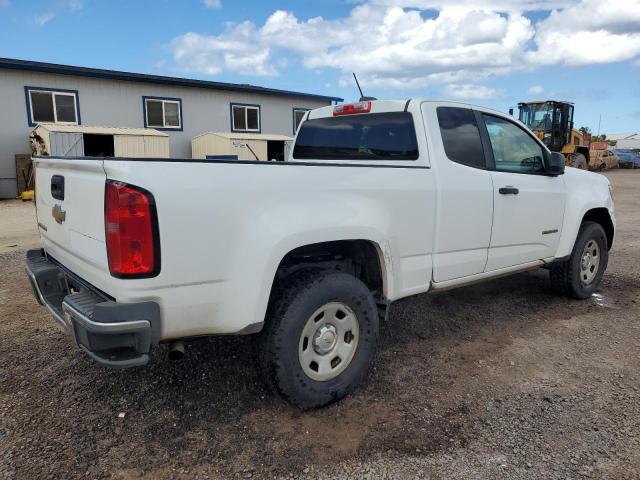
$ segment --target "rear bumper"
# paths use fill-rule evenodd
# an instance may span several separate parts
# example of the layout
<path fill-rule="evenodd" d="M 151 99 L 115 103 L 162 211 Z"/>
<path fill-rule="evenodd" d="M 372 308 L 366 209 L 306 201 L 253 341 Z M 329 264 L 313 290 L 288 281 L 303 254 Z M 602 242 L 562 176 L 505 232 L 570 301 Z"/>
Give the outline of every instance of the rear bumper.
<path fill-rule="evenodd" d="M 74 338 L 76 344 L 99 364 L 114 368 L 123 368 L 148 364 L 150 349 L 159 342 L 160 324 L 159 306 L 154 302 L 129 303 L 123 304 L 115 302 L 46 256 L 40 249 L 27 251 L 26 269 L 34 294 L 39 303 L 46 307 L 57 323 L 70 335 Z"/>

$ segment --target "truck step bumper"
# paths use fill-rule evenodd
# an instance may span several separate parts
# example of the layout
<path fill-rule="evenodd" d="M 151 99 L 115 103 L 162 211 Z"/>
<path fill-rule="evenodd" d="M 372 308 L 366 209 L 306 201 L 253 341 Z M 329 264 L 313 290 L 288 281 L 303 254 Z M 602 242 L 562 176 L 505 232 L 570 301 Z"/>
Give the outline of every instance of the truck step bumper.
<path fill-rule="evenodd" d="M 41 249 L 27 251 L 26 271 L 35 296 L 39 303 L 45 306 L 56 321 L 67 333 L 73 337 L 77 345 L 98 363 L 107 367 L 123 368 L 148 364 L 151 347 L 159 342 L 160 324 L 160 312 L 156 302 L 126 303 L 117 303 L 83 281 L 46 256 Z"/>

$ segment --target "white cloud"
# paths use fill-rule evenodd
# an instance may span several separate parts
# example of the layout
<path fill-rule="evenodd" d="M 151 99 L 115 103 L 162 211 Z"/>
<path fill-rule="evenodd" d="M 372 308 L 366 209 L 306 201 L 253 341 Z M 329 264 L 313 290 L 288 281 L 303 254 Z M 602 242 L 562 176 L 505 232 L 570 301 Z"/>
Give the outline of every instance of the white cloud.
<path fill-rule="evenodd" d="M 203 0 L 203 3 L 206 8 L 216 9 L 220 9 L 222 7 L 222 3 L 221 0 Z"/>
<path fill-rule="evenodd" d="M 461 99 L 474 100 L 483 100 L 500 98 L 504 97 L 504 91 L 480 85 L 472 84 L 450 84 L 444 89 L 448 97 Z"/>
<path fill-rule="evenodd" d="M 76 13 L 83 9 L 83 0 L 59 0 L 53 4 L 52 9 L 39 14 L 34 17 L 33 22 L 38 26 L 44 26 L 58 16 L 59 13 L 63 12 Z"/>
<path fill-rule="evenodd" d="M 604 2 L 597 0 L 584 0 L 563 10 L 555 10 L 544 20 L 538 23 L 535 41 L 537 49 L 527 53 L 527 59 L 532 65 L 545 64 L 556 64 L 579 65 L 608 63 L 633 59 L 640 55 L 640 0 L 611 0 Z"/>
<path fill-rule="evenodd" d="M 63 6 L 70 11 L 73 12 L 81 10 L 83 7 L 83 0 L 66 0 L 62 2 Z"/>
<path fill-rule="evenodd" d="M 52 20 L 55 16 L 56 15 L 50 12 L 49 13 L 45 13 L 41 14 L 35 16 L 34 21 L 34 23 L 38 26 L 43 26 Z"/>
<path fill-rule="evenodd" d="M 532 85 L 527 91 L 529 94 L 534 95 L 539 95 L 543 93 L 544 92 L 544 88 L 542 86 L 538 85 Z"/>
<path fill-rule="evenodd" d="M 333 20 L 316 17 L 301 22 L 293 13 L 279 10 L 273 13 L 260 28 L 251 22 L 228 25 L 223 33 L 218 35 L 204 35 L 191 32 L 174 39 L 170 46 L 178 68 L 199 73 L 214 74 L 233 66 L 224 60 L 225 52 L 231 52 L 237 59 L 244 72 L 250 71 L 257 75 L 272 75 L 278 72 L 271 54 L 276 50 L 286 51 L 300 56 L 303 66 L 309 69 L 335 68 L 347 74 L 355 69 L 366 84 L 399 88 L 419 88 L 432 83 L 475 79 L 477 74 L 486 77 L 517 66 L 522 49 L 533 37 L 534 32 L 529 20 L 521 15 L 455 8 L 443 9 L 436 19 L 423 19 L 418 11 L 396 7 L 384 8 L 368 4 L 355 6 L 347 17 Z"/>
<path fill-rule="evenodd" d="M 270 48 L 254 45 L 251 40 L 255 35 L 255 29 L 251 23 L 246 22 L 229 28 L 226 33 L 217 37 L 200 35 L 196 33 L 188 33 L 175 39 L 170 46 L 175 61 L 180 69 L 187 71 L 215 75 L 224 70 L 232 71 L 247 75 L 266 76 L 275 75 L 277 72 L 270 54 Z"/>
<path fill-rule="evenodd" d="M 369 0 L 357 3 L 347 16 L 334 19 L 319 17 L 300 19 L 290 11 L 276 10 L 261 26 L 249 21 L 227 24 L 221 34 L 213 35 L 191 32 L 174 38 L 170 47 L 176 67 L 185 71 L 213 75 L 227 70 L 249 75 L 277 75 L 282 67 L 298 60 L 308 70 L 336 69 L 341 72 L 340 85 L 351 84 L 350 73 L 356 70 L 363 85 L 400 90 L 422 89 L 434 85 L 451 85 L 474 98 L 486 98 L 503 92 L 479 86 L 479 82 L 519 70 L 531 70 L 541 65 L 601 63 L 633 59 L 640 55 L 640 0 L 584 0 L 580 2 L 528 0 L 456 0 L 452 3 L 441 0 Z M 553 11 L 534 25 L 523 11 Z"/>
<path fill-rule="evenodd" d="M 442 0 L 437 1 L 433 0 L 370 0 L 368 3 L 385 6 L 396 6 L 404 8 L 413 8 L 423 10 L 431 9 L 434 10 L 441 10 L 448 7 L 454 7 L 462 9 L 468 9 L 507 12 L 542 11 L 568 7 L 576 2 L 569 0 L 551 0 L 547 1 L 529 0 L 458 0 L 454 1 Z M 355 1 L 352 3 L 366 3 L 364 1 Z"/>

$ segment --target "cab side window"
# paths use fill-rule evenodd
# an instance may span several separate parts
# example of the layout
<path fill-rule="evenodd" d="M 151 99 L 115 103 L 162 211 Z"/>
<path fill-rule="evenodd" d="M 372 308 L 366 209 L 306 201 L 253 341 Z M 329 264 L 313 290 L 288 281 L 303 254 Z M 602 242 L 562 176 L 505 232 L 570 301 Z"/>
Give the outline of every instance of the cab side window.
<path fill-rule="evenodd" d="M 504 119 L 490 115 L 482 114 L 489 137 L 494 157 L 496 170 L 521 173 L 538 173 L 544 171 L 543 151 L 540 145 L 528 134 L 518 126 Z"/>
<path fill-rule="evenodd" d="M 437 115 L 441 134 L 445 152 L 447 156 L 451 161 L 472 167 L 486 169 L 486 163 L 480 135 L 474 113 L 471 109 L 455 107 L 437 107 Z"/>

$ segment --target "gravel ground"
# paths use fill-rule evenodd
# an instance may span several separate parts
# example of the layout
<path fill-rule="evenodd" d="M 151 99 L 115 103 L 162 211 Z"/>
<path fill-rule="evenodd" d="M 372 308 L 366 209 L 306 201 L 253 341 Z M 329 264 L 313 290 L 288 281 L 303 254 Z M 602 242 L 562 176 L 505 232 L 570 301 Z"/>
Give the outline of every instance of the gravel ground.
<path fill-rule="evenodd" d="M 334 406 L 303 414 L 272 398 L 264 389 L 253 367 L 254 351 L 251 337 L 217 337 L 189 344 L 184 361 L 171 363 L 160 348 L 149 367 L 120 371 L 102 369 L 76 350 L 32 297 L 23 269 L 23 251 L 0 253 L 0 477 L 13 479 L 108 478 L 118 479 L 312 478 L 326 479 L 369 478 L 512 478 L 640 478 L 640 256 L 640 170 L 608 172 L 615 188 L 618 233 L 601 293 L 586 301 L 567 300 L 551 294 L 545 270 L 435 295 L 424 295 L 396 302 L 382 331 L 380 349 L 366 385 Z M 0 244 L 7 243 L 2 233 L 10 219 L 1 203 Z M 11 240 L 20 248 L 34 239 Z"/>

